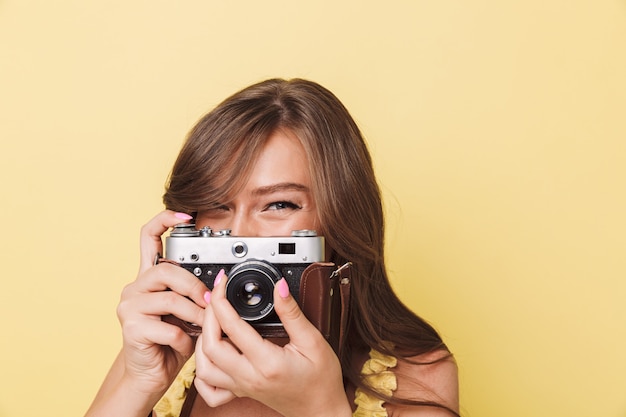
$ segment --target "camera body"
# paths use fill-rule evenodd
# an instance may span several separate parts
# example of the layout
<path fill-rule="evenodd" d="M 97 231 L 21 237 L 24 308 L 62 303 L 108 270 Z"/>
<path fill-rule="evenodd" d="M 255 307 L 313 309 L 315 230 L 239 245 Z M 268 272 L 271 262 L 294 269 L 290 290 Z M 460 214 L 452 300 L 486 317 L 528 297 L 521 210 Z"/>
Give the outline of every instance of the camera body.
<path fill-rule="evenodd" d="M 226 297 L 241 317 L 255 327 L 262 334 L 271 335 L 274 327 L 283 327 L 274 310 L 273 291 L 276 283 L 284 277 L 294 298 L 300 302 L 301 278 L 306 269 L 313 264 L 324 261 L 324 238 L 316 235 L 315 231 L 305 230 L 293 231 L 290 237 L 235 237 L 230 235 L 230 230 L 213 231 L 209 228 L 196 229 L 195 224 L 182 224 L 176 226 L 166 238 L 165 258 L 170 262 L 174 262 L 194 274 L 212 291 L 215 278 L 222 268 L 228 276 L 226 284 Z"/>

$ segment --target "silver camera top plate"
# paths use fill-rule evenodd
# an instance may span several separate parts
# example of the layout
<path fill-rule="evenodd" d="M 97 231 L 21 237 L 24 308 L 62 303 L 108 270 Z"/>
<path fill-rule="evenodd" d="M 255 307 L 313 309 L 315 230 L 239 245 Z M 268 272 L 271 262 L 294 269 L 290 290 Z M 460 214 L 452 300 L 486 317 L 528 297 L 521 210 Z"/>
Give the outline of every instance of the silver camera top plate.
<path fill-rule="evenodd" d="M 292 236 L 280 237 L 239 237 L 231 236 L 229 230 L 223 230 L 216 233 L 208 228 L 197 230 L 193 224 L 184 224 L 176 227 L 166 239 L 166 258 L 183 264 L 225 264 L 238 263 L 245 259 L 263 259 L 273 263 L 286 264 L 324 262 L 324 238 L 316 235 L 314 231 L 307 230 L 293 231 Z"/>

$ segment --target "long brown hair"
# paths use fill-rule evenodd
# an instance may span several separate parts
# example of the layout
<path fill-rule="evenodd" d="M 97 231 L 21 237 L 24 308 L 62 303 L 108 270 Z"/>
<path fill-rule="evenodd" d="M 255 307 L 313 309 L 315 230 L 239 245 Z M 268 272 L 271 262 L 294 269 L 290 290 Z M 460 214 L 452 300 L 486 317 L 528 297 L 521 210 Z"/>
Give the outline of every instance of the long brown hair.
<path fill-rule="evenodd" d="M 404 400 L 374 392 L 360 377 L 360 371 L 352 356 L 370 347 L 401 359 L 447 349 L 441 338 L 431 326 L 408 309 L 393 292 L 386 273 L 384 251 L 384 224 L 382 202 L 370 155 L 361 132 L 343 104 L 328 90 L 316 83 L 300 79 L 285 80 L 272 79 L 251 86 L 231 96 L 202 118 L 191 131 L 172 170 L 164 198 L 167 209 L 192 213 L 214 206 L 243 185 L 265 140 L 278 128 L 288 129 L 299 138 L 307 154 L 320 226 L 320 233 L 332 249 L 331 260 L 339 265 L 352 261 L 351 323 L 341 363 L 347 381 L 390 402 L 404 404 L 417 404 L 448 408 L 428 401 Z"/>

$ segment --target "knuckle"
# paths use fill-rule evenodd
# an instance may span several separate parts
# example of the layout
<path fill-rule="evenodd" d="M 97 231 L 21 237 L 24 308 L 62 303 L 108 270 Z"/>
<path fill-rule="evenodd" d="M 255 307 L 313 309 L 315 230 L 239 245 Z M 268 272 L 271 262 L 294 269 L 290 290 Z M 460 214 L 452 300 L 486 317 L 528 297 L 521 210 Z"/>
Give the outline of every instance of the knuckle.
<path fill-rule="evenodd" d="M 248 381 L 252 388 L 260 389 L 267 386 L 268 382 L 277 381 L 281 380 L 283 377 L 283 368 L 281 365 L 280 361 L 272 357 L 266 359 L 261 365 L 257 367 L 257 372 Z"/>
<path fill-rule="evenodd" d="M 125 313 L 125 307 L 123 304 L 123 302 L 121 302 L 117 305 L 116 310 L 116 315 L 118 318 L 118 320 L 120 320 L 124 317 Z"/>
<path fill-rule="evenodd" d="M 209 385 L 216 372 L 214 365 L 210 361 L 205 359 L 201 361 L 196 360 L 196 377 Z"/>
<path fill-rule="evenodd" d="M 119 320 L 122 321 L 128 316 L 128 314 L 131 310 L 129 306 L 130 302 L 126 299 L 122 299 L 118 304 L 116 308 L 116 314 Z"/>
<path fill-rule="evenodd" d="M 205 402 L 206 401 L 208 406 L 212 408 L 215 408 L 221 405 L 222 405 L 223 401 L 221 399 L 217 398 L 212 395 L 209 395 L 208 398 L 205 398 Z"/>
<path fill-rule="evenodd" d="M 179 268 L 173 265 L 165 263 L 163 263 L 156 265 L 152 266 L 149 270 L 149 274 L 145 274 L 156 282 L 162 283 L 166 287 L 171 288 L 171 286 L 175 284 L 178 279 L 177 273 Z"/>
<path fill-rule="evenodd" d="M 197 307 L 195 310 L 195 318 L 193 321 L 194 324 L 201 326 L 203 325 L 205 315 L 205 311 L 201 308 Z"/>
<path fill-rule="evenodd" d="M 163 291 L 161 294 L 161 304 L 165 311 L 172 311 L 172 306 L 173 306 L 177 303 L 180 296 L 176 293 L 173 291 Z"/>
<path fill-rule="evenodd" d="M 150 235 L 150 230 L 151 226 L 150 222 L 148 222 L 141 226 L 140 231 L 140 236 L 142 237 L 146 237 Z"/>
<path fill-rule="evenodd" d="M 277 312 L 283 317 L 292 320 L 299 320 L 303 315 L 302 311 L 297 304 L 298 303 L 293 302 L 288 304 L 287 306 L 281 305 L 276 305 Z"/>
<path fill-rule="evenodd" d="M 160 280 L 162 280 L 169 276 L 171 272 L 168 272 L 168 267 L 172 266 L 172 265 L 165 263 L 160 263 L 158 264 L 153 266 L 148 270 Z"/>
<path fill-rule="evenodd" d="M 129 340 L 135 339 L 139 332 L 142 328 L 141 324 L 135 320 L 125 320 L 122 324 L 122 330 L 123 338 L 128 341 Z"/>
<path fill-rule="evenodd" d="M 261 376 L 260 378 L 255 378 L 253 382 L 255 383 L 256 388 L 261 388 L 269 382 L 279 380 L 282 374 L 277 366 L 268 366 L 270 365 L 262 367 L 264 368 L 260 370 Z"/>
<path fill-rule="evenodd" d="M 210 338 L 202 338 L 202 341 L 199 347 L 207 362 L 204 366 L 205 369 L 209 367 L 209 363 L 212 363 L 212 352 L 214 351 L 215 347 L 213 343 Z"/>
<path fill-rule="evenodd" d="M 175 325 L 169 325 L 171 326 L 167 326 L 167 330 L 165 330 L 165 336 L 167 340 L 174 341 L 180 340 L 186 337 L 187 336 L 185 332 L 179 327 Z"/>
<path fill-rule="evenodd" d="M 199 293 L 197 294 L 203 295 L 205 291 L 206 292 L 208 288 L 204 282 L 199 279 L 194 279 L 194 284 L 192 284 L 192 289 L 190 290 L 194 293 Z"/>
<path fill-rule="evenodd" d="M 207 368 L 206 361 L 201 361 L 196 358 L 196 364 L 195 375 L 198 380 L 204 380 L 210 375 L 210 371 Z"/>
<path fill-rule="evenodd" d="M 134 282 L 132 282 L 130 283 L 125 285 L 122 290 L 120 296 L 121 300 L 125 300 L 125 299 L 129 298 L 134 291 Z"/>

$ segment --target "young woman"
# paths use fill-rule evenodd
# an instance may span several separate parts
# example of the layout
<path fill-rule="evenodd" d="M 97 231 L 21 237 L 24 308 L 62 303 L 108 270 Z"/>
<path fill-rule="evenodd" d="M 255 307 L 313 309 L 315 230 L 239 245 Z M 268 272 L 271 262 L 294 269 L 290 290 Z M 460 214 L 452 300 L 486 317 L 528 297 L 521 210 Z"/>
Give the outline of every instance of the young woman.
<path fill-rule="evenodd" d="M 193 416 L 257 415 L 262 416 L 459 416 L 457 367 L 449 351 L 435 330 L 403 305 L 390 288 L 384 261 L 384 226 L 382 204 L 370 157 L 362 135 L 346 109 L 330 91 L 311 81 L 273 79 L 253 85 L 231 96 L 194 126 L 173 168 L 164 199 L 166 210 L 147 223 L 141 231 L 141 264 L 138 278 L 124 289 L 118 309 L 125 343 L 87 414 L 146 417 L 154 409 L 157 416 L 177 416 L 181 413 Z M 235 312 L 223 293 L 228 278 L 221 271 L 211 292 L 200 280 L 182 268 L 166 263 L 154 265 L 155 256 L 162 252 L 161 235 L 176 224 L 193 220 L 198 227 L 209 226 L 214 230 L 229 229 L 234 236 L 289 236 L 292 230 L 310 229 L 325 237 L 328 260 L 339 266 L 351 262 L 351 295 L 346 339 L 339 358 L 317 329 L 306 319 L 284 280 L 277 281 L 274 292 L 275 309 L 290 338 L 284 347 L 265 339 Z M 202 326 L 202 333 L 196 340 L 161 316 L 171 315 Z"/>

